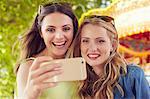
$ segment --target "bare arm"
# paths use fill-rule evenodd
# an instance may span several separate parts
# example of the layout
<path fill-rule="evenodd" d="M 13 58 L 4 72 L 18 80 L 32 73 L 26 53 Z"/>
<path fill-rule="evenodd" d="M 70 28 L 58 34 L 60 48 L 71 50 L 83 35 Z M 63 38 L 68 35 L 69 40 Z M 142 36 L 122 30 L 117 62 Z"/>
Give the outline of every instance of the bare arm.
<path fill-rule="evenodd" d="M 17 74 L 17 84 L 18 98 L 31 99 L 37 99 L 40 95 L 43 90 L 49 88 L 56 86 L 56 83 L 44 82 L 45 80 L 49 79 L 49 78 L 62 73 L 62 71 L 59 65 L 58 67 L 58 64 L 48 64 L 47 62 L 51 60 L 51 58 L 47 56 L 37 57 L 34 61 L 28 61 L 25 63 L 21 64 Z M 45 63 L 47 64 L 42 64 Z"/>

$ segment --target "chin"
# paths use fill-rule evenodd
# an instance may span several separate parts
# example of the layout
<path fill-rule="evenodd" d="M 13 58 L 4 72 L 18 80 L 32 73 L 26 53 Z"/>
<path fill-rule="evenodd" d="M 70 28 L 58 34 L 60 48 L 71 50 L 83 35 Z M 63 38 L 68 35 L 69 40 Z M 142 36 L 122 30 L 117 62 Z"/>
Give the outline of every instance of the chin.
<path fill-rule="evenodd" d="M 59 52 L 61 51 L 53 53 L 56 54 L 54 55 L 58 57 L 61 56 L 59 57 L 65 56 L 66 52 L 67 51 Z"/>
<path fill-rule="evenodd" d="M 92 62 L 87 62 L 90 66 L 93 66 L 98 65 L 96 63 Z"/>
<path fill-rule="evenodd" d="M 100 65 L 98 64 L 88 64 L 92 67 L 94 67 Z"/>
<path fill-rule="evenodd" d="M 94 61 L 88 61 L 90 62 L 87 62 L 90 66 L 95 67 L 93 66 L 98 66 L 102 63 Z"/>

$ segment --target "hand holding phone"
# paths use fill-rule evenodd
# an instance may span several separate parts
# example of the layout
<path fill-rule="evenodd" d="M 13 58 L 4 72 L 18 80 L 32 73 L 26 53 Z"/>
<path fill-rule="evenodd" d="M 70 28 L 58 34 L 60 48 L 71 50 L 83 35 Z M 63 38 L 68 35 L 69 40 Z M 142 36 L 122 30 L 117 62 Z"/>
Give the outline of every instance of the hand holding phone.
<path fill-rule="evenodd" d="M 85 80 L 87 78 L 86 63 L 84 59 L 80 57 L 76 58 L 72 58 L 64 59 L 59 59 L 50 61 L 50 64 L 55 63 L 60 63 L 61 66 L 63 70 L 63 73 L 59 75 L 54 76 L 54 77 L 47 80 L 46 82 L 55 82 L 70 81 Z"/>

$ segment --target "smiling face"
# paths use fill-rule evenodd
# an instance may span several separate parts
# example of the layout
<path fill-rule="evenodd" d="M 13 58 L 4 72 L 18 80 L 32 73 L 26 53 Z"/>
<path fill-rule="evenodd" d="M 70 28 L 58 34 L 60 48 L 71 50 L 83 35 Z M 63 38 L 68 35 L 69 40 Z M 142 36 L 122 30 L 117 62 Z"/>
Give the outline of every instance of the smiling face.
<path fill-rule="evenodd" d="M 65 54 L 72 41 L 73 37 L 73 26 L 72 19 L 68 16 L 64 14 L 56 12 L 55 13 L 47 14 L 49 15 L 45 16 L 42 22 L 41 27 L 41 36 L 44 40 L 48 54 L 49 55 L 53 57 L 54 58 L 60 58 L 64 57 Z"/>
<path fill-rule="evenodd" d="M 109 37 L 107 33 L 107 30 L 103 27 L 99 26 L 101 25 L 85 24 L 87 25 L 84 25 L 81 31 L 81 44 L 80 46 L 81 50 L 81 54 L 84 59 L 85 59 L 88 64 L 94 68 L 103 68 L 104 65 L 106 61 L 109 57 L 110 55 L 110 51 L 112 51 L 113 50 L 111 42 Z"/>

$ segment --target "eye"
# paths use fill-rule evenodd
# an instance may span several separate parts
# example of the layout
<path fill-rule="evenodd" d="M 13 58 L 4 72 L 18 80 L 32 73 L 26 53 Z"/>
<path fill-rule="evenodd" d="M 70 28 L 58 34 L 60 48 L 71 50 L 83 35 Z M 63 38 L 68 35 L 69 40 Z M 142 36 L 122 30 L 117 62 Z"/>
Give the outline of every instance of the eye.
<path fill-rule="evenodd" d="M 83 43 L 88 43 L 89 41 L 90 40 L 84 39 L 80 41 Z"/>
<path fill-rule="evenodd" d="M 104 43 L 106 41 L 104 40 L 98 40 L 98 43 Z"/>
<path fill-rule="evenodd" d="M 72 28 L 68 27 L 63 27 L 63 31 L 66 32 L 70 30 Z"/>
<path fill-rule="evenodd" d="M 49 32 L 54 33 L 55 31 L 55 29 L 53 28 L 47 28 L 46 31 Z"/>

